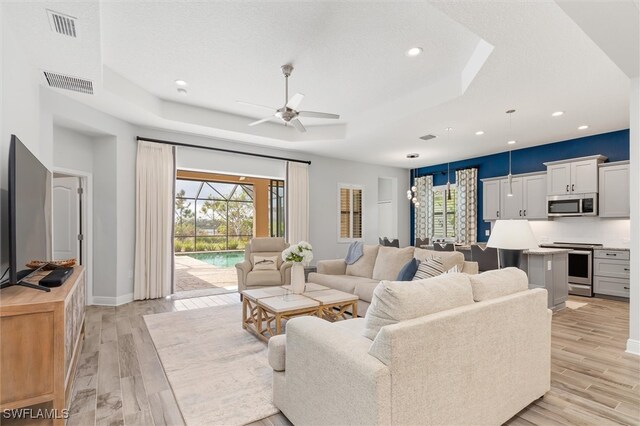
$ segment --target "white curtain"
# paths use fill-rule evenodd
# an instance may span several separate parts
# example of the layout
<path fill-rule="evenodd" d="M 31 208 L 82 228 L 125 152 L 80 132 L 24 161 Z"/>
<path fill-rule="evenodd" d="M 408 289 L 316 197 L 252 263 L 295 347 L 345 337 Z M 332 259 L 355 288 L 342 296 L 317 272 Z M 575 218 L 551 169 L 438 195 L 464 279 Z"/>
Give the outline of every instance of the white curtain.
<path fill-rule="evenodd" d="M 286 228 L 287 241 L 291 244 L 295 244 L 301 241 L 309 241 L 309 177 L 308 173 L 309 165 L 304 163 L 292 162 L 287 162 L 287 179 L 286 183 L 287 193 L 286 199 L 287 205 Z"/>
<path fill-rule="evenodd" d="M 136 235 L 134 287 L 134 296 L 136 300 L 160 298 L 171 294 L 173 285 L 173 221 L 175 174 L 175 156 L 174 147 L 169 145 L 138 141 L 136 177 Z"/>
<path fill-rule="evenodd" d="M 417 201 L 419 202 L 419 206 L 414 209 L 415 218 L 414 237 L 422 239 L 428 238 L 431 239 L 433 234 L 433 175 L 428 175 L 426 176 L 416 177 L 414 183 L 417 189 Z"/>
<path fill-rule="evenodd" d="M 463 244 L 471 244 L 477 242 L 477 168 L 470 168 L 456 171 L 456 184 L 457 188 L 456 205 L 456 242 Z"/>

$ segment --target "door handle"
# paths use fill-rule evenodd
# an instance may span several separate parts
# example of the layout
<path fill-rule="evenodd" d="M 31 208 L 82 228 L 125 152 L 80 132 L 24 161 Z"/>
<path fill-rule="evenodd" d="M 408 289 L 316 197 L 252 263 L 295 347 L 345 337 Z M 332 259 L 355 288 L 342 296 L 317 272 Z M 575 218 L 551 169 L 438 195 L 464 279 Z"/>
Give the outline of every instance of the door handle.
<path fill-rule="evenodd" d="M 500 217 L 500 213 L 498 210 L 496 213 L 496 217 Z"/>
<path fill-rule="evenodd" d="M 569 184 L 567 184 L 566 187 L 566 192 L 569 192 Z"/>
<path fill-rule="evenodd" d="M 571 191 L 574 192 L 575 190 L 575 184 L 572 184 L 571 187 Z"/>
<path fill-rule="evenodd" d="M 527 212 L 526 214 L 526 210 L 527 209 L 523 210 L 523 214 L 526 218 Z"/>
<path fill-rule="evenodd" d="M 624 286 L 623 288 L 627 290 L 631 289 L 629 288 L 631 287 Z"/>
<path fill-rule="evenodd" d="M 519 210 L 519 216 L 522 216 L 522 210 Z"/>
<path fill-rule="evenodd" d="M 624 268 L 624 272 L 625 271 L 629 272 L 630 270 L 630 268 Z"/>
<path fill-rule="evenodd" d="M 606 253 L 607 256 L 614 256 L 614 257 L 618 255 L 615 253 Z"/>

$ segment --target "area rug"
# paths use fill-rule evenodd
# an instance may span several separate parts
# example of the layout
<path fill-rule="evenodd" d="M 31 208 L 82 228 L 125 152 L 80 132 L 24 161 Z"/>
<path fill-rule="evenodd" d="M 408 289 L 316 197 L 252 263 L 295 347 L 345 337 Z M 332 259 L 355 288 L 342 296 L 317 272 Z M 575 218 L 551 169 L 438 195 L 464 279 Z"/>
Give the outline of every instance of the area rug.
<path fill-rule="evenodd" d="M 187 425 L 242 425 L 265 418 L 279 411 L 272 403 L 272 372 L 267 359 L 267 346 L 241 327 L 241 304 L 143 316 L 178 404 Z"/>
<path fill-rule="evenodd" d="M 589 304 L 587 303 L 579 302 L 568 300 L 566 302 L 566 307 L 575 310 L 581 308 Z"/>

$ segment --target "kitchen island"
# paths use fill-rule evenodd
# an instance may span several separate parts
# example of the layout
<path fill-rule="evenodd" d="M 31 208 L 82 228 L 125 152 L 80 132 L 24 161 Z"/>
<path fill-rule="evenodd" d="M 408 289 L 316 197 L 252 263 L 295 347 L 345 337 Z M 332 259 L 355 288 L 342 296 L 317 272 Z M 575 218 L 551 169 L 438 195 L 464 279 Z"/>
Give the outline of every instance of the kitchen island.
<path fill-rule="evenodd" d="M 526 272 L 529 278 L 529 288 L 545 288 L 548 293 L 548 307 L 554 311 L 565 308 L 565 304 L 568 297 L 568 257 L 569 249 L 547 248 L 539 248 L 530 250 L 524 252 L 520 269 Z"/>

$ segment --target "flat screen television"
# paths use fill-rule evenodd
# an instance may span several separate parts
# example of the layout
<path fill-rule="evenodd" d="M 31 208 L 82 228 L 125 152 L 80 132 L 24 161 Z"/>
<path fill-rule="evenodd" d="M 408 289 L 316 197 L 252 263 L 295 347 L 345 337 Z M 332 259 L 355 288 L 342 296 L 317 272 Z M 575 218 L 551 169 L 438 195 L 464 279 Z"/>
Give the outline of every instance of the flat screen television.
<path fill-rule="evenodd" d="M 33 271 L 26 268 L 26 264 L 32 260 L 51 260 L 51 245 L 52 235 L 51 228 L 52 202 L 51 198 L 52 190 L 52 174 L 15 135 L 11 135 L 9 158 L 8 198 L 9 274 L 8 282 L 1 286 L 18 284 Z"/>

